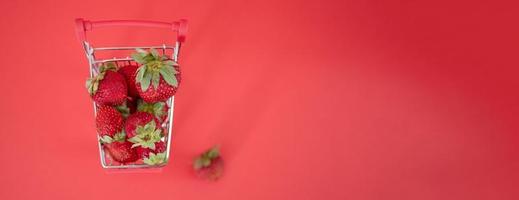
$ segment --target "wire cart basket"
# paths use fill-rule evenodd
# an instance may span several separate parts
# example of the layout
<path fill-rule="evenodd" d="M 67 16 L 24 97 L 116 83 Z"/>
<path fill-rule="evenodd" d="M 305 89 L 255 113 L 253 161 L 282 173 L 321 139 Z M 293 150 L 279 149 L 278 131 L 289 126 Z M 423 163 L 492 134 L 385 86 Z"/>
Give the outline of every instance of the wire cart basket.
<path fill-rule="evenodd" d="M 125 64 L 131 64 L 136 62 L 130 56 L 122 57 L 115 57 L 107 59 L 96 59 L 96 52 L 117 51 L 125 51 L 134 50 L 138 48 L 148 50 L 153 48 L 160 52 L 162 55 L 166 55 L 177 63 L 180 49 L 184 41 L 187 30 L 187 21 L 183 19 L 173 22 L 144 21 L 140 20 L 118 20 L 96 21 L 89 21 L 80 18 L 76 20 L 76 34 L 85 52 L 89 65 L 90 78 L 96 76 L 99 72 L 99 67 L 105 63 L 110 62 L 114 63 L 119 67 Z M 86 32 L 101 28 L 109 28 L 111 27 L 144 27 L 168 29 L 176 33 L 177 38 L 173 46 L 164 44 L 152 46 L 127 46 L 105 47 L 95 47 L 86 40 Z M 103 168 L 108 169 L 141 169 L 160 168 L 167 164 L 170 158 L 170 154 L 172 134 L 174 106 L 174 95 L 166 101 L 169 110 L 166 119 L 162 122 L 161 126 L 167 133 L 163 140 L 166 145 L 164 165 L 130 164 L 113 165 L 108 161 L 101 143 L 97 142 L 100 155 L 100 161 Z M 93 105 L 94 111 L 94 118 L 96 115 L 97 106 L 94 101 Z M 97 133 L 98 141 L 102 138 Z"/>

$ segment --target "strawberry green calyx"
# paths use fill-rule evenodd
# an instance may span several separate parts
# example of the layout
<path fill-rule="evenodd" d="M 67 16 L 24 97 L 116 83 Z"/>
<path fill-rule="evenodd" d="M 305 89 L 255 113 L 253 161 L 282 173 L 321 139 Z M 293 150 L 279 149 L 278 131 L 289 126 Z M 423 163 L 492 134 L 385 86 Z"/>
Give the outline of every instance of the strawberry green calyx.
<path fill-rule="evenodd" d="M 109 144 L 115 141 L 120 142 L 121 142 L 125 141 L 126 137 L 126 135 L 124 131 L 118 133 L 116 133 L 113 138 L 107 135 L 105 135 L 100 138 L 100 142 L 104 144 Z"/>
<path fill-rule="evenodd" d="M 154 154 L 156 153 L 150 153 L 148 158 L 144 158 L 143 162 L 149 165 L 158 165 L 165 164 L 166 159 L 166 153 L 160 153 Z"/>
<path fill-rule="evenodd" d="M 167 114 L 164 112 L 164 108 L 166 105 L 166 103 L 164 102 L 151 103 L 147 103 L 141 100 L 140 100 L 138 104 L 137 110 L 142 112 L 146 112 L 152 114 L 156 117 L 160 119 L 164 114 Z"/>
<path fill-rule="evenodd" d="M 116 106 L 116 109 L 121 113 L 124 118 L 127 118 L 130 114 L 130 110 L 128 106 L 127 107 L 127 102 L 124 102 L 122 105 Z"/>
<path fill-rule="evenodd" d="M 116 71 L 117 67 L 116 66 L 113 62 L 109 62 L 104 64 L 99 67 L 99 73 L 97 76 L 90 78 L 86 81 L 86 87 L 90 95 L 93 96 L 97 92 L 99 84 L 100 81 L 104 79 L 105 73 L 109 70 Z"/>
<path fill-rule="evenodd" d="M 143 126 L 138 126 L 136 130 L 136 135 L 128 140 L 129 141 L 133 143 L 132 148 L 134 148 L 140 146 L 144 148 L 155 149 L 155 143 L 160 141 L 161 137 L 162 129 L 156 127 L 155 121 L 150 121 L 150 122 Z"/>
<path fill-rule="evenodd" d="M 95 95 L 96 91 L 97 92 L 99 84 L 100 81 L 104 79 L 104 73 L 101 73 L 96 76 L 91 78 L 86 81 L 86 87 L 88 91 L 91 96 Z"/>
<path fill-rule="evenodd" d="M 177 62 L 170 60 L 166 55 L 161 55 L 154 49 L 152 47 L 148 53 L 146 50 L 140 49 L 136 49 L 136 53 L 132 54 L 132 58 L 138 63 L 142 65 L 137 69 L 136 82 L 140 84 L 143 91 L 146 91 L 149 87 L 151 83 L 156 90 L 159 86 L 160 78 L 162 77 L 166 83 L 174 87 L 178 87 L 178 82 L 175 74 L 178 74 L 179 72 L 175 70 L 174 66 L 178 66 Z"/>
<path fill-rule="evenodd" d="M 100 73 L 104 73 L 109 70 L 113 71 L 117 71 L 117 65 L 113 62 L 108 62 L 106 63 L 105 63 L 99 67 L 99 71 Z"/>
<path fill-rule="evenodd" d="M 121 142 L 125 141 L 126 137 L 126 133 L 123 131 L 120 132 L 116 134 L 115 134 L 113 139 L 116 141 Z"/>
<path fill-rule="evenodd" d="M 212 161 L 220 156 L 219 147 L 217 146 L 210 149 L 202 154 L 197 158 L 196 159 L 193 165 L 193 167 L 196 169 L 194 170 L 198 170 L 205 167 L 209 167 L 210 166 Z"/>
<path fill-rule="evenodd" d="M 108 144 L 113 142 L 114 141 L 113 138 L 107 135 L 105 135 L 100 138 L 100 142 L 103 144 Z"/>

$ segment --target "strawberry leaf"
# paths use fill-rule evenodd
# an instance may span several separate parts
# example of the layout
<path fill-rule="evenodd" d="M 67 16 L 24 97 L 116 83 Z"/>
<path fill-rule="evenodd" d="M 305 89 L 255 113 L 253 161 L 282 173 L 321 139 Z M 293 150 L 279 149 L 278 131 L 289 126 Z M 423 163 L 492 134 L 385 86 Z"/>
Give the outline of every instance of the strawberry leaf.
<path fill-rule="evenodd" d="M 104 136 L 100 138 L 100 142 L 104 144 L 108 144 L 113 142 L 114 141 L 110 136 L 106 135 L 104 135 Z"/>
<path fill-rule="evenodd" d="M 99 84 L 99 82 L 97 79 L 93 84 L 92 90 L 92 94 L 95 94 L 97 92 Z"/>
<path fill-rule="evenodd" d="M 153 75 L 150 73 L 146 73 L 143 78 L 141 82 L 141 86 L 143 91 L 145 91 L 149 88 L 151 79 L 153 78 L 151 76 Z"/>
<path fill-rule="evenodd" d="M 153 48 L 151 48 L 150 51 L 151 55 L 155 58 L 160 59 L 160 56 L 158 52 Z"/>
<path fill-rule="evenodd" d="M 158 102 L 153 105 L 153 113 L 159 117 L 165 114 L 164 111 L 165 103 L 163 102 Z"/>
<path fill-rule="evenodd" d="M 201 169 L 203 166 L 203 159 L 201 158 L 197 158 L 194 163 L 193 166 L 196 170 Z"/>
<path fill-rule="evenodd" d="M 178 87 L 178 83 L 177 78 L 173 75 L 175 74 L 174 71 L 173 67 L 167 66 L 165 67 L 160 69 L 160 71 L 159 71 L 162 76 L 163 79 L 170 85 L 175 86 L 173 87 Z"/>
<path fill-rule="evenodd" d="M 86 87 L 89 94 L 92 95 L 95 93 L 93 87 L 94 89 L 93 83 L 93 79 L 91 78 L 87 80 L 86 83 Z"/>
<path fill-rule="evenodd" d="M 100 73 L 96 76 L 99 81 L 104 79 L 105 73 L 106 72 L 101 72 L 103 73 Z"/>
<path fill-rule="evenodd" d="M 117 71 L 117 65 L 113 62 L 109 62 L 102 64 L 99 68 L 99 72 L 102 73 L 103 73 L 109 70 L 113 71 Z"/>
<path fill-rule="evenodd" d="M 162 136 L 161 135 L 162 129 L 160 128 L 156 128 L 156 125 L 154 121 L 150 121 L 150 122 L 143 126 L 138 126 L 136 130 L 136 135 L 128 140 L 129 141 L 133 143 L 132 148 L 139 146 L 143 147 L 144 148 L 155 149 L 155 143 L 160 141 Z"/>
<path fill-rule="evenodd" d="M 122 105 L 116 106 L 116 109 L 122 114 L 124 118 L 126 118 L 130 115 L 130 111 L 129 107 L 128 107 L 126 102 L 125 101 Z"/>
<path fill-rule="evenodd" d="M 154 88 L 157 89 L 158 89 L 159 84 L 160 80 L 160 74 L 156 72 L 152 74 L 152 83 Z"/>
<path fill-rule="evenodd" d="M 159 119 L 161 119 L 164 114 L 165 116 L 164 108 L 166 105 L 166 103 L 164 102 L 151 103 L 147 103 L 141 100 L 139 100 L 137 110 L 141 112 L 146 112 L 154 115 L 155 116 Z"/>
<path fill-rule="evenodd" d="M 145 61 L 141 54 L 137 53 L 135 53 L 130 56 L 138 63 L 144 63 Z"/>
<path fill-rule="evenodd" d="M 206 153 L 207 157 L 211 159 L 216 158 L 219 156 L 219 148 L 217 147 L 215 147 L 213 148 Z"/>
<path fill-rule="evenodd" d="M 105 65 L 101 65 L 101 67 L 100 65 L 98 69 L 99 73 L 102 73 L 106 71 L 105 69 Z"/>
<path fill-rule="evenodd" d="M 133 147 L 132 148 L 140 145 L 138 145 L 141 141 L 142 143 L 142 139 L 139 137 L 135 136 L 127 140 L 130 142 L 135 144 L 131 146 Z"/>
<path fill-rule="evenodd" d="M 136 82 L 140 83 L 144 77 L 145 72 L 146 74 L 147 69 L 144 65 L 140 67 L 139 67 L 137 71 L 138 71 L 136 77 Z"/>
<path fill-rule="evenodd" d="M 141 83 L 141 88 L 144 92 L 148 89 L 150 84 L 157 89 L 160 84 L 160 77 L 162 76 L 166 83 L 172 86 L 178 87 L 178 81 L 174 75 L 180 73 L 175 70 L 173 66 L 179 66 L 176 62 L 172 60 L 168 60 L 168 57 L 159 53 L 156 49 L 151 48 L 148 52 L 142 49 L 136 49 L 137 52 L 132 55 L 135 61 L 143 65 L 138 69 L 138 73 L 136 77 L 136 82 Z"/>
<path fill-rule="evenodd" d="M 146 142 L 142 144 L 142 146 L 150 149 L 155 150 L 155 142 Z"/>
<path fill-rule="evenodd" d="M 203 167 L 208 167 L 211 163 L 211 159 L 205 158 L 203 158 L 202 161 Z"/>
<path fill-rule="evenodd" d="M 92 78 L 89 78 L 86 82 L 86 86 L 88 91 L 91 96 L 95 95 L 96 91 L 97 93 L 99 83 L 104 77 L 104 73 L 102 73 Z"/>
<path fill-rule="evenodd" d="M 156 153 L 150 153 L 148 158 L 146 158 L 142 161 L 145 163 L 149 165 L 160 165 L 165 163 L 166 161 L 166 153 L 160 153 L 154 154 Z"/>
<path fill-rule="evenodd" d="M 178 66 L 178 62 L 177 64 L 176 62 L 172 60 L 168 60 L 164 62 L 166 63 L 165 64 L 169 66 Z"/>
<path fill-rule="evenodd" d="M 132 145 L 131 148 L 135 148 L 136 147 L 141 146 L 141 143 L 136 143 Z"/>
<path fill-rule="evenodd" d="M 156 126 L 155 122 L 153 120 L 151 121 L 146 124 L 145 123 L 144 130 L 147 131 L 154 131 Z"/>
<path fill-rule="evenodd" d="M 219 150 L 219 146 L 216 146 L 208 150 L 203 153 L 198 157 L 196 159 L 193 164 L 193 167 L 197 170 L 204 167 L 209 167 L 214 159 L 217 159 L 220 155 Z"/>
<path fill-rule="evenodd" d="M 115 134 L 113 138 L 114 141 L 123 142 L 126 138 L 126 133 L 123 131 L 120 132 Z"/>

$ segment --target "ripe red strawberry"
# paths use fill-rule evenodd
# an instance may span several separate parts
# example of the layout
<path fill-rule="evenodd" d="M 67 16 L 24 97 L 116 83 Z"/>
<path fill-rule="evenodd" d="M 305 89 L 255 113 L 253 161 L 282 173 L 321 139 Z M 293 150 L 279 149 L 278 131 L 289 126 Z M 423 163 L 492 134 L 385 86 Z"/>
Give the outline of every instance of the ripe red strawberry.
<path fill-rule="evenodd" d="M 122 104 L 126 100 L 127 96 L 127 88 L 124 76 L 114 71 L 116 68 L 115 64 L 111 63 L 106 63 L 108 64 L 102 65 L 99 70 L 101 72 L 96 76 L 87 80 L 86 85 L 89 93 L 95 102 L 100 105 L 109 105 L 113 106 Z"/>
<path fill-rule="evenodd" d="M 136 77 L 137 69 L 140 68 L 136 65 L 132 64 L 128 65 L 126 65 L 120 68 L 118 71 L 120 73 L 125 77 L 125 80 L 127 84 L 128 90 L 128 96 L 135 98 L 139 97 L 138 89 L 137 91 L 135 80 L 136 82 Z"/>
<path fill-rule="evenodd" d="M 125 131 L 128 137 L 128 138 L 132 138 L 136 136 L 137 134 L 137 128 L 139 127 L 143 127 L 147 124 L 153 121 L 155 123 L 155 127 L 161 128 L 159 122 L 152 114 L 144 112 L 137 112 L 133 114 L 132 114 L 128 117 L 124 126 Z"/>
<path fill-rule="evenodd" d="M 117 133 L 121 131 L 123 127 L 123 117 L 121 113 L 116 109 L 112 107 L 108 106 L 99 106 L 97 109 L 96 122 L 96 126 L 98 133 L 102 136 L 107 135 L 111 137 L 112 137 Z"/>
<path fill-rule="evenodd" d="M 169 108 L 166 102 L 147 103 L 141 100 L 138 103 L 137 110 L 141 112 L 146 112 L 151 114 L 155 116 L 160 122 L 164 122 L 166 119 L 168 115 L 168 110 Z"/>
<path fill-rule="evenodd" d="M 140 64 L 140 66 L 137 71 L 136 78 L 136 87 L 139 93 L 139 95 L 145 102 L 153 102 L 164 101 L 172 96 L 176 93 L 180 80 L 180 73 L 178 65 L 175 61 L 171 60 L 165 55 L 160 55 L 155 49 L 151 49 L 150 52 L 141 49 L 137 49 L 137 53 L 133 54 L 132 56 L 135 61 Z"/>
<path fill-rule="evenodd" d="M 162 153 L 166 151 L 166 144 L 162 141 L 160 141 L 155 143 L 155 149 L 153 150 L 149 148 L 137 147 L 136 150 L 139 157 L 145 159 L 143 158 L 148 158 L 150 153 L 156 153 L 154 154 Z"/>
<path fill-rule="evenodd" d="M 215 147 L 205 152 L 198 157 L 193 164 L 193 166 L 195 170 L 196 175 L 200 178 L 215 181 L 220 178 L 223 173 L 223 167 L 224 167 L 222 158 L 221 158 L 218 147 Z"/>
<path fill-rule="evenodd" d="M 139 158 L 136 151 L 132 147 L 132 143 L 125 141 L 120 142 L 118 141 L 114 141 L 112 142 L 103 144 L 105 152 L 109 153 L 112 159 L 116 161 L 124 164 L 128 163 L 133 162 L 139 159 Z"/>

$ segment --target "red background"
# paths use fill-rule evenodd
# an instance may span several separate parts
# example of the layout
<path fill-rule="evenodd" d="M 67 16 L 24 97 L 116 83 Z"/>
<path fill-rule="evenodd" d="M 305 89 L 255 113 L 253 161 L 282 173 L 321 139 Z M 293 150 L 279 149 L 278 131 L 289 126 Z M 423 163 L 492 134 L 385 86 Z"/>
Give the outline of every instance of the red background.
<path fill-rule="evenodd" d="M 479 199 L 519 199 L 518 122 L 518 12 L 515 3 L 492 1 L 237 1 L 104 1 L 100 0 L 80 1 L 2 1 L 0 19 L 1 96 L 0 141 L 0 199 L 177 199 Z M 187 42 L 182 50 L 183 84 L 177 96 L 172 161 L 160 174 L 106 174 L 99 165 L 91 103 L 83 84 L 88 74 L 86 58 L 75 37 L 73 20 L 76 16 L 94 20 L 113 19 L 175 20 L 184 17 L 190 21 Z M 194 156 L 214 144 L 221 144 L 227 171 L 220 181 L 213 183 L 198 180 L 191 175 L 190 164 Z M 154 37 L 153 30 L 124 30 L 119 37 L 104 30 L 92 38 L 117 43 L 139 36 Z"/>

